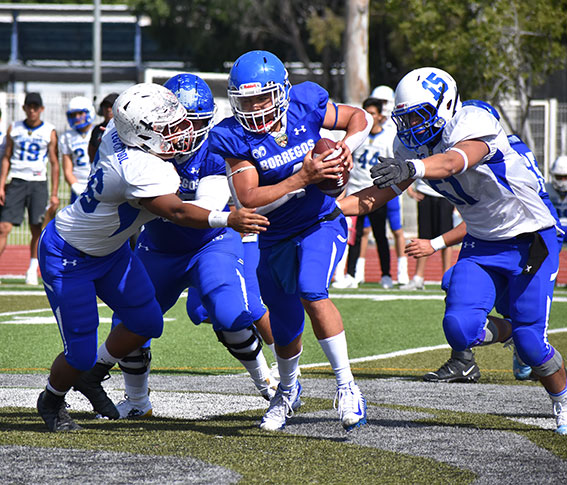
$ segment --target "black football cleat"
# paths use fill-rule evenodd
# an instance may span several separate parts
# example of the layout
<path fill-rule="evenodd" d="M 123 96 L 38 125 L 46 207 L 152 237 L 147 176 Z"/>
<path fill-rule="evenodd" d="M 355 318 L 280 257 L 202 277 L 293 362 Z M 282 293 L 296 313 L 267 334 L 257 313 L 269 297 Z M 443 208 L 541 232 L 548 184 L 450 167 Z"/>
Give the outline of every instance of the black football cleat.
<path fill-rule="evenodd" d="M 51 432 L 68 432 L 82 429 L 71 417 L 67 411 L 67 405 L 64 396 L 58 396 L 47 390 L 40 393 L 37 403 L 37 409 L 39 414 L 42 418 Z"/>
<path fill-rule="evenodd" d="M 448 382 L 446 383 L 456 382 L 475 383 L 479 381 L 480 377 L 480 370 L 474 359 L 466 361 L 463 361 L 453 357 L 452 357 L 436 371 L 429 372 L 423 376 L 423 380 L 427 382 Z"/>
<path fill-rule="evenodd" d="M 87 371 L 83 372 L 73 386 L 75 390 L 81 392 L 91 403 L 95 411 L 102 416 L 112 419 L 119 419 L 120 415 L 113 401 L 109 398 L 101 384 L 105 380 L 110 377 L 109 370 L 114 366 L 97 363 L 93 368 Z"/>

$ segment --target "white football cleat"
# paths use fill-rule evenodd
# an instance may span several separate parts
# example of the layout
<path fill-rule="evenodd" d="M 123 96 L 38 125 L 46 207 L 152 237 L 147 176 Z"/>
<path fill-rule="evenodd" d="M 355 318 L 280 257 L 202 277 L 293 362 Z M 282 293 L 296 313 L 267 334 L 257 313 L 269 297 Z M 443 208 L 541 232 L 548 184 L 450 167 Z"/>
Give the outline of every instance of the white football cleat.
<path fill-rule="evenodd" d="M 339 387 L 337 389 L 333 406 L 337 410 L 344 429 L 349 432 L 356 427 L 366 424 L 366 411 L 367 407 L 365 398 L 362 395 L 357 385 L 352 380 L 350 383 Z"/>
<path fill-rule="evenodd" d="M 302 391 L 302 387 L 298 380 L 296 382 L 295 387 L 288 391 L 283 391 L 279 385 L 275 395 L 271 401 L 268 409 L 262 419 L 259 427 L 264 430 L 271 431 L 279 430 L 284 428 L 286 423 L 287 418 L 292 417 L 294 413 L 301 405 L 300 395 Z"/>
<path fill-rule="evenodd" d="M 148 396 L 144 401 L 140 402 L 134 402 L 125 394 L 125 399 L 119 402 L 116 407 L 120 414 L 119 419 L 142 419 L 151 417 L 153 413 L 152 405 Z"/>
<path fill-rule="evenodd" d="M 562 396 L 550 396 L 552 400 L 553 410 L 553 414 L 556 419 L 557 428 L 556 429 L 556 433 L 562 435 L 567 435 L 567 392 Z"/>

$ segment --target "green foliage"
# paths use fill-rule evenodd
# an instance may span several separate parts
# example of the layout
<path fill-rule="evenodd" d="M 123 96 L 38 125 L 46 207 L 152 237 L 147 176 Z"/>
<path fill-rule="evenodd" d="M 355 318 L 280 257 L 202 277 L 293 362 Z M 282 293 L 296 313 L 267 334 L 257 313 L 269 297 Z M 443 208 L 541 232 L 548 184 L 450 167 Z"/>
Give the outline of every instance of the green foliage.
<path fill-rule="evenodd" d="M 450 0 L 427 1 L 419 0 L 389 0 L 385 3 L 391 22 L 398 26 L 392 33 L 391 39 L 392 45 L 406 66 L 405 72 L 417 67 L 431 65 L 447 70 L 456 78 L 463 99 L 478 98 L 496 102 L 509 95 L 517 97 L 530 96 L 532 87 L 542 82 L 549 74 L 566 67 L 567 0 L 536 0 L 529 2 L 518 0 L 488 0 L 457 2 Z M 382 2 L 372 2 L 375 6 Z"/>
<path fill-rule="evenodd" d="M 314 47 L 316 54 L 321 54 L 326 47 L 330 46 L 334 48 L 340 48 L 342 40 L 342 35 L 345 29 L 345 21 L 343 17 L 337 15 L 329 8 L 325 6 L 323 15 L 319 15 L 315 12 L 311 13 L 307 20 L 307 28 L 309 32 L 309 42 Z"/>

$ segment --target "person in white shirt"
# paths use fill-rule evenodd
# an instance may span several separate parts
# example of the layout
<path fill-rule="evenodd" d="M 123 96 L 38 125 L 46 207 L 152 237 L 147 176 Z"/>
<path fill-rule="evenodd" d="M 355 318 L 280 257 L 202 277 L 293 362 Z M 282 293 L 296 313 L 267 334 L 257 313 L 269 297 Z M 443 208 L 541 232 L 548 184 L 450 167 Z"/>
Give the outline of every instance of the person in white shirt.
<path fill-rule="evenodd" d="M 558 434 L 567 435 L 567 381 L 563 357 L 547 340 L 548 319 L 559 262 L 558 228 L 554 218 L 539 194 L 540 185 L 536 176 L 526 165 L 523 156 L 512 148 L 507 136 L 497 119 L 484 109 L 474 106 L 462 107 L 455 80 L 446 72 L 438 68 L 427 67 L 410 71 L 396 87 L 393 119 L 397 126 L 397 137 L 393 158 L 383 158 L 372 170 L 374 185 L 340 201 L 343 212 L 350 216 L 371 211 L 408 187 L 414 180 L 422 179 L 455 205 L 466 225 L 467 231 L 447 289 L 443 327 L 448 342 L 454 350 L 460 351 L 476 346 L 504 342 L 511 338 L 521 360 L 533 370 L 551 398 Z M 507 319 L 488 319 L 489 314 L 498 298 L 507 291 L 511 303 Z M 437 250 L 447 245 L 442 236 L 431 241 L 432 249 Z"/>
<path fill-rule="evenodd" d="M 25 212 L 27 208 L 31 235 L 30 250 L 30 264 L 26 274 L 25 284 L 38 285 L 38 269 L 37 248 L 46 212 L 54 213 L 59 205 L 59 200 L 57 194 L 59 182 L 59 163 L 57 151 L 57 134 L 53 124 L 40 120 L 44 109 L 43 102 L 40 93 L 32 92 L 26 95 L 23 107 L 26 116 L 25 120 L 13 122 L 8 129 L 6 136 L 6 147 L 2 158 L 0 174 L 0 206 L 3 206 L 0 215 L 0 257 L 6 246 L 8 237 L 14 225 L 19 226 L 23 221 Z M 49 196 L 47 179 L 48 165 L 51 182 L 51 195 Z"/>
<path fill-rule="evenodd" d="M 45 290 L 57 322 L 63 342 L 63 352 L 54 360 L 46 388 L 37 399 L 37 410 L 51 432 L 80 430 L 66 410 L 65 395 L 72 386 L 87 396 L 96 412 L 115 420 L 120 414 L 100 385 L 110 367 L 151 338 L 159 338 L 163 329 L 163 315 L 150 279 L 140 260 L 130 249 L 129 238 L 142 225 L 157 217 L 165 218 L 177 224 L 200 228 L 229 226 L 243 232 L 260 232 L 268 220 L 248 208 L 233 212 L 210 211 L 191 203 L 184 203 L 177 195 L 180 179 L 173 165 L 166 160 L 186 150 L 194 136 L 192 124 L 185 109 L 171 91 L 157 84 L 145 83 L 128 88 L 114 103 L 114 119 L 109 123 L 94 161 L 87 187 L 76 201 L 59 212 L 42 233 L 39 250 L 39 258 Z M 97 351 L 98 308 L 97 297 L 106 303 L 122 321 L 110 333 L 105 342 Z"/>
<path fill-rule="evenodd" d="M 66 113 L 70 129 L 63 133 L 60 140 L 60 152 L 62 156 L 62 167 L 64 176 L 71 189 L 70 204 L 85 190 L 90 172 L 91 165 L 88 154 L 88 147 L 95 117 L 95 112 L 94 107 L 87 97 L 77 96 L 70 100 Z"/>

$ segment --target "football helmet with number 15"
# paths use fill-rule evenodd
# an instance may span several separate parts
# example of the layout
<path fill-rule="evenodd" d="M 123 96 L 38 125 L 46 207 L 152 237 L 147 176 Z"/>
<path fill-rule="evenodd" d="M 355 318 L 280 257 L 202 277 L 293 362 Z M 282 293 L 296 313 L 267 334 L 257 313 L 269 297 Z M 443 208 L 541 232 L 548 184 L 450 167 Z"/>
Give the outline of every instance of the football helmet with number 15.
<path fill-rule="evenodd" d="M 433 145 L 437 143 L 445 126 L 452 118 L 461 105 L 456 82 L 448 73 L 438 68 L 424 67 L 412 71 L 404 76 L 397 86 L 395 93 L 395 105 L 392 117 L 397 126 L 399 140 L 408 148 L 414 150 L 424 145 Z"/>

